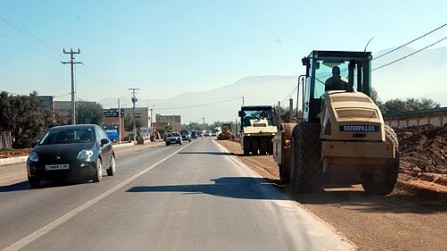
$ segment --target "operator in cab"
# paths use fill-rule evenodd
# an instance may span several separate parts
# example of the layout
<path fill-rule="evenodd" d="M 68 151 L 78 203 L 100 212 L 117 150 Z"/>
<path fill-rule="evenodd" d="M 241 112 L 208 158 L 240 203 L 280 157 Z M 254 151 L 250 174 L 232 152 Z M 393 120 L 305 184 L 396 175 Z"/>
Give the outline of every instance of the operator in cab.
<path fill-rule="evenodd" d="M 334 90 L 344 90 L 352 92 L 353 90 L 352 85 L 350 84 L 346 81 L 340 76 L 340 69 L 338 66 L 334 66 L 332 69 L 332 76 L 325 81 L 325 91 Z"/>

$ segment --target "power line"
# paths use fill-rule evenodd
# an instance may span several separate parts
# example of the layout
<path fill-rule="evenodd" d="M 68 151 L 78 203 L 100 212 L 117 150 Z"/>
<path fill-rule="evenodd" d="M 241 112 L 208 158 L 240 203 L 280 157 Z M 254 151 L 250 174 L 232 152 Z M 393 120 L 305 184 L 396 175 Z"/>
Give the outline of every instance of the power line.
<path fill-rule="evenodd" d="M 42 47 L 46 50 L 60 57 L 60 54 L 58 49 L 41 39 L 22 28 L 13 23 L 0 15 L 0 22 L 5 24 L 28 38 Z M 105 86 L 109 86 L 112 85 L 116 87 L 120 87 L 124 85 L 115 81 L 114 81 L 107 78 L 102 74 L 87 65 L 84 65 L 80 68 L 86 70 L 86 72 L 81 72 L 79 73 L 84 74 L 96 82 L 101 84 Z M 36 49 L 26 45 L 21 42 L 2 33 L 0 35 L 1 35 L 14 42 L 24 47 L 42 54 L 50 58 L 55 59 L 59 61 L 59 58 L 53 56 L 48 54 L 43 51 L 39 51 Z"/>
<path fill-rule="evenodd" d="M 293 95 L 296 90 L 297 92 L 298 86 L 294 86 L 296 87 L 289 93 L 290 94 L 286 96 L 280 103 L 281 107 L 288 99 L 290 99 L 292 95 Z"/>
<path fill-rule="evenodd" d="M 157 108 L 157 110 L 166 110 L 177 109 L 192 108 L 199 107 L 207 105 L 212 105 L 224 103 L 240 99 L 240 97 L 236 98 L 235 98 L 222 101 L 210 103 L 201 104 L 188 106 L 177 107 L 165 108 Z"/>
<path fill-rule="evenodd" d="M 48 50 L 49 51 L 57 55 L 60 55 L 57 49 L 51 45 L 47 43 L 41 39 L 35 36 L 22 28 L 18 26 L 1 16 L 0 17 L 0 22 L 2 22 L 7 25 L 26 36 L 27 37 L 33 41 L 37 43 Z"/>
<path fill-rule="evenodd" d="M 96 75 L 98 81 L 97 82 L 101 81 L 105 83 L 106 86 L 110 86 L 111 84 L 116 87 L 122 88 L 122 87 L 124 84 L 117 82 L 106 77 L 106 76 L 95 70 L 91 67 L 87 65 L 83 64 L 83 68 L 93 74 Z"/>
<path fill-rule="evenodd" d="M 415 54 L 439 43 L 447 39 L 447 36 L 437 41 L 414 52 L 400 58 L 396 60 L 390 62 L 379 67 L 373 69 L 370 71 L 374 71 L 385 67 L 395 63 L 411 56 L 415 55 Z"/>
<path fill-rule="evenodd" d="M 45 51 L 40 51 L 35 48 L 29 46 L 13 38 L 2 33 L 0 33 L 1 36 L 5 37 L 5 38 L 10 40 L 30 50 L 34 51 L 43 55 L 51 59 L 59 60 L 55 57 L 54 56 L 44 52 Z"/>
<path fill-rule="evenodd" d="M 422 35 L 412 40 L 411 41 L 404 44 L 388 52 L 382 54 L 378 56 L 373 59 L 374 60 L 389 54 L 401 48 L 406 46 L 407 45 L 412 43 L 430 34 L 446 26 L 447 26 L 447 23 L 446 23 L 434 29 L 429 32 Z"/>
<path fill-rule="evenodd" d="M 60 95 L 52 96 L 55 98 L 65 97 L 70 95 L 70 93 L 66 93 L 68 94 Z"/>

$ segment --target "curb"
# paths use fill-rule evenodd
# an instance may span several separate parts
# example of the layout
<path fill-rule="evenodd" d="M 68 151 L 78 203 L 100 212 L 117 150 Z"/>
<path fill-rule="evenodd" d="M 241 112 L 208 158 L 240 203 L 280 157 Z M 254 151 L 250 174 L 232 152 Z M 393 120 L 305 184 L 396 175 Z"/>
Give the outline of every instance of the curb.
<path fill-rule="evenodd" d="M 0 165 L 9 165 L 14 164 L 23 163 L 27 161 L 28 155 L 24 156 L 16 157 L 1 159 L 0 160 Z"/>

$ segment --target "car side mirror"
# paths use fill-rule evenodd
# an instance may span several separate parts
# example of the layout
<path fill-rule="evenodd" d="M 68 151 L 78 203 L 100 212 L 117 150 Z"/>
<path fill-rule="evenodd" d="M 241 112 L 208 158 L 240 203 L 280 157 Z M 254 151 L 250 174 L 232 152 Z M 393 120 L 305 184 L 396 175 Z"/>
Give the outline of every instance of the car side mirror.
<path fill-rule="evenodd" d="M 105 138 L 101 139 L 101 145 L 104 145 L 109 143 L 110 142 L 109 139 Z"/>

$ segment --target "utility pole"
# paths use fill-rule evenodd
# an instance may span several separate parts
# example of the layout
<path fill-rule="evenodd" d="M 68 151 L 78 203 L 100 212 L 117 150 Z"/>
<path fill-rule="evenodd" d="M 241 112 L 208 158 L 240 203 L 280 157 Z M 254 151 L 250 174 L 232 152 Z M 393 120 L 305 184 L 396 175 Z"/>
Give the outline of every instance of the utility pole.
<path fill-rule="evenodd" d="M 242 105 L 245 105 L 245 99 L 243 95 L 242 98 Z"/>
<path fill-rule="evenodd" d="M 133 104 L 133 133 L 134 143 L 135 145 L 136 136 L 136 132 L 135 115 L 135 103 L 139 100 L 136 97 L 136 90 L 139 90 L 139 88 L 129 88 L 129 90 L 132 90 L 132 96 L 131 100 Z"/>
<path fill-rule="evenodd" d="M 292 122 L 293 120 L 293 114 L 294 116 L 293 109 L 293 100 L 291 97 L 289 100 L 289 122 Z"/>
<path fill-rule="evenodd" d="M 203 121 L 202 126 L 202 130 L 205 130 L 205 117 L 202 117 L 202 123 Z"/>
<path fill-rule="evenodd" d="M 118 99 L 118 110 L 119 126 L 118 131 L 119 141 L 120 145 L 121 143 L 121 127 L 122 129 L 121 125 L 122 127 L 121 118 L 121 110 L 120 99 Z"/>
<path fill-rule="evenodd" d="M 278 130 L 280 128 L 282 123 L 281 118 L 281 103 L 282 102 L 278 101 L 277 112 L 277 126 Z"/>
<path fill-rule="evenodd" d="M 153 130 L 153 128 L 152 130 L 153 126 L 154 114 L 153 115 L 154 105 L 152 105 L 152 107 L 150 109 L 151 114 L 150 116 L 150 120 L 151 134 Z"/>
<path fill-rule="evenodd" d="M 73 51 L 73 49 L 70 49 L 70 52 L 66 52 L 64 48 L 62 53 L 66 54 L 70 54 L 70 62 L 60 62 L 63 64 L 70 64 L 71 66 L 71 116 L 72 124 L 75 125 L 76 123 L 76 108 L 75 104 L 76 94 L 75 82 L 74 71 L 74 65 L 77 64 L 82 64 L 82 62 L 77 62 L 76 63 L 74 54 L 80 54 L 80 50 L 79 47 L 77 52 Z"/>

